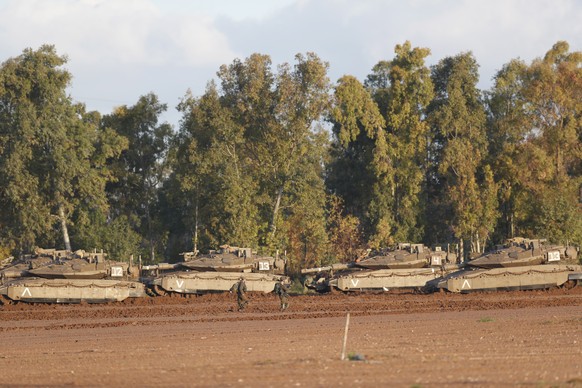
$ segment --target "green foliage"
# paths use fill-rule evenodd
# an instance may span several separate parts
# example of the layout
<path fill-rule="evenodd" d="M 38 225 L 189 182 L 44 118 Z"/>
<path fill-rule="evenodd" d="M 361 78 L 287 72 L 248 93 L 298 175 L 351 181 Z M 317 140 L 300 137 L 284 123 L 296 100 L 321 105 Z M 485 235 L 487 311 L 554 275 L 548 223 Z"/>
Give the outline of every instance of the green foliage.
<path fill-rule="evenodd" d="M 328 217 L 328 230 L 330 245 L 330 251 L 332 262 L 340 262 L 344 263 L 356 260 L 361 253 L 361 248 L 363 245 L 363 237 L 361 232 L 360 223 L 357 217 L 345 213 L 344 203 L 342 199 L 332 194 L 329 199 L 328 208 L 329 206 Z M 329 264 L 322 262 L 321 265 Z"/>
<path fill-rule="evenodd" d="M 0 202 L 3 209 L 0 224 L 10 229 L 1 237 L 20 249 L 27 251 L 40 242 L 53 240 L 51 236 L 53 228 L 58 223 L 62 229 L 65 247 L 68 243 L 67 226 L 75 221 L 72 217 L 79 216 L 85 211 L 106 211 L 108 204 L 105 192 L 105 184 L 113 178 L 106 160 L 118 155 L 125 144 L 115 133 L 100 130 L 96 123 L 98 115 L 94 113 L 86 113 L 83 105 L 73 103 L 65 93 L 72 75 L 60 67 L 66 63 L 66 58 L 58 56 L 53 46 L 42 46 L 38 51 L 27 49 L 18 57 L 5 61 L 0 70 L 0 168 Z"/>
<path fill-rule="evenodd" d="M 487 156 L 486 119 L 484 107 L 479 91 L 476 86 L 478 79 L 478 65 L 470 52 L 443 59 L 433 67 L 432 76 L 436 93 L 429 110 L 429 120 L 432 126 L 430 157 L 435 166 L 432 170 L 431 184 L 436 186 L 431 191 L 441 199 L 430 206 L 447 207 L 450 212 L 429 209 L 429 213 L 446 214 L 445 218 L 431 222 L 433 227 L 450 230 L 453 238 L 470 242 L 471 253 L 482 251 L 496 220 L 495 201 L 497 194 L 497 187 L 493 181 L 490 169 L 484 162 Z"/>
<path fill-rule="evenodd" d="M 166 160 L 172 134 L 172 127 L 167 123 L 159 124 L 159 117 L 168 107 L 164 104 L 160 103 L 157 96 L 152 93 L 141 97 L 135 105 L 130 107 L 124 106 L 119 107 L 110 115 L 103 117 L 101 126 L 106 130 L 112 130 L 125 138 L 128 145 L 117 160 L 112 164 L 115 178 L 107 187 L 108 194 L 111 207 L 111 216 L 125 221 L 132 220 L 134 231 L 142 236 L 142 253 L 151 261 L 155 261 L 156 255 L 163 252 L 164 242 L 164 226 L 159 221 L 161 210 L 158 205 L 158 190 L 167 175 L 167 165 Z"/>
<path fill-rule="evenodd" d="M 61 247 L 69 232 L 76 248 L 104 249 L 117 259 L 140 255 L 150 261 L 177 257 L 177 253 L 196 248 L 202 250 L 227 244 L 258 248 L 263 254 L 287 251 L 289 272 L 296 273 L 303 267 L 353 261 L 367 248 L 378 248 L 398 242 L 457 243 L 477 253 L 510 237 L 546 238 L 552 242 L 582 244 L 582 52 L 570 52 L 567 42 L 557 42 L 544 56 L 529 63 L 513 59 L 498 71 L 491 90 L 483 94 L 478 88 L 478 65 L 471 52 L 445 58 L 430 69 L 424 64 L 431 51 L 406 42 L 395 47 L 393 59 L 379 61 L 363 83 L 350 75 L 343 76 L 331 90 L 327 64 L 312 53 L 296 55 L 294 64 L 283 63 L 274 70 L 270 56 L 256 54 L 220 67 L 217 82 L 210 82 L 201 97 L 188 92 L 178 106 L 182 118 L 177 133 L 159 119 L 168 107 L 153 93 L 143 96 L 132 106 L 122 106 L 104 117 L 72 102 L 66 91 L 73 76 L 63 67 L 68 61 L 51 46 L 24 50 L 21 55 L 3 62 L 0 72 L 0 255 L 32 249 L 34 245 Z"/>
<path fill-rule="evenodd" d="M 347 211 L 360 219 L 365 229 L 367 234 L 378 233 L 378 227 L 383 216 L 382 212 L 386 212 L 386 206 L 382 206 L 383 198 L 381 194 L 382 188 L 391 177 L 389 159 L 385 134 L 383 128 L 385 122 L 370 94 L 359 81 L 350 76 L 344 76 L 338 83 L 334 93 L 334 102 L 329 119 L 333 126 L 332 160 L 329 166 L 328 185 L 334 194 L 344 198 Z"/>
<path fill-rule="evenodd" d="M 332 162 L 329 185 L 334 192 L 346 199 L 346 205 L 349 212 L 360 218 L 368 236 L 368 244 L 373 247 L 379 247 L 403 240 L 419 241 L 422 236 L 422 223 L 423 205 L 422 194 L 426 173 L 426 150 L 428 126 L 424 119 L 427 107 L 433 96 L 433 87 L 429 70 L 423 62 L 430 53 L 429 49 L 411 47 L 409 41 L 395 47 L 396 57 L 391 61 L 381 61 L 374 68 L 366 83 L 367 89 L 352 77 L 346 76 L 340 80 L 335 91 L 335 102 L 330 119 L 334 127 L 335 143 L 332 151 L 336 161 Z"/>
<path fill-rule="evenodd" d="M 11 256 L 11 252 L 14 250 L 14 247 L 10 246 L 6 245 L 8 246 L 0 246 L 0 260 L 6 259 L 7 258 Z"/>
<path fill-rule="evenodd" d="M 409 41 L 395 47 L 396 58 L 389 62 L 381 62 L 374 68 L 375 72 L 385 73 L 388 77 L 388 85 L 374 83 L 374 76 L 369 76 L 367 85 L 371 90 L 387 124 L 386 129 L 389 152 L 393 167 L 393 177 L 389 182 L 391 186 L 383 188 L 384 195 L 391 196 L 386 202 L 391 206 L 391 217 L 394 221 L 393 233 L 395 241 L 420 241 L 423 233 L 422 218 L 425 203 L 422 199 L 422 191 L 425 186 L 427 163 L 427 142 L 429 127 L 425 120 L 426 110 L 434 95 L 430 71 L 425 64 L 425 59 L 431 52 L 426 48 L 412 48 Z"/>
<path fill-rule="evenodd" d="M 289 288 L 289 293 L 294 294 L 304 294 L 309 290 L 305 287 L 300 278 L 294 278 Z"/>
<path fill-rule="evenodd" d="M 541 59 L 536 59 L 529 66 L 519 61 L 512 61 L 497 74 L 494 87 L 488 97 L 490 113 L 489 136 L 492 140 L 492 160 L 496 173 L 496 179 L 501 185 L 500 198 L 501 222 L 498 228 L 502 237 L 511 237 L 518 235 L 545 237 L 555 242 L 580 242 L 582 211 L 579 204 L 580 198 L 579 192 L 582 181 L 582 127 L 580 119 L 582 110 L 581 94 L 582 88 L 582 52 L 568 52 L 568 43 L 559 42 Z"/>
<path fill-rule="evenodd" d="M 72 229 L 72 234 L 78 246 L 82 247 L 87 250 L 95 249 L 99 251 L 102 250 L 108 253 L 109 257 L 116 260 L 128 260 L 132 254 L 137 261 L 140 249 L 141 236 L 133 230 L 131 221 L 125 216 L 120 216 L 109 222 L 102 212 L 93 212 L 86 218 L 78 221 Z"/>
<path fill-rule="evenodd" d="M 281 224 L 281 231 L 285 239 L 280 241 L 279 246 L 286 246 L 288 254 L 292 259 L 287 268 L 294 273 L 299 273 L 302 268 L 315 266 L 324 259 L 328 249 L 328 236 L 326 230 L 326 197 L 323 179 L 323 170 L 321 162 L 326 143 L 321 133 L 314 135 L 320 137 L 319 141 L 315 139 L 310 145 L 312 151 L 307 153 L 303 162 L 299 165 L 296 177 L 289 186 L 288 195 L 290 206 L 283 209 L 282 213 L 286 222 Z"/>
<path fill-rule="evenodd" d="M 243 128 L 234 122 L 230 113 L 221 104 L 218 92 L 214 86 L 210 85 L 205 95 L 197 99 L 188 94 L 179 106 L 184 115 L 177 148 L 174 170 L 181 189 L 190 199 L 190 221 L 185 221 L 193 232 L 199 230 L 203 248 L 214 248 L 226 242 L 232 245 L 256 246 L 260 224 L 258 216 L 258 207 L 253 198 L 258 189 L 257 183 L 249 173 L 249 167 L 244 164 L 244 147 Z"/>
<path fill-rule="evenodd" d="M 327 143 L 325 133 L 315 128 L 328 104 L 328 92 L 327 65 L 313 54 L 297 55 L 294 67 L 283 63 L 274 74 L 269 56 L 254 54 L 244 61 L 236 60 L 230 65 L 221 67 L 219 73 L 220 89 L 211 82 L 202 98 L 196 98 L 188 93 L 179 106 L 183 119 L 173 153 L 176 157 L 173 177 L 190 202 L 190 221 L 186 222 L 195 245 L 201 248 L 215 247 L 224 243 L 246 246 L 267 246 L 272 251 L 285 248 L 290 258 L 290 269 L 298 271 L 302 264 L 317 261 L 327 247 L 327 236 L 325 230 L 325 190 L 323 182 L 323 165 Z"/>

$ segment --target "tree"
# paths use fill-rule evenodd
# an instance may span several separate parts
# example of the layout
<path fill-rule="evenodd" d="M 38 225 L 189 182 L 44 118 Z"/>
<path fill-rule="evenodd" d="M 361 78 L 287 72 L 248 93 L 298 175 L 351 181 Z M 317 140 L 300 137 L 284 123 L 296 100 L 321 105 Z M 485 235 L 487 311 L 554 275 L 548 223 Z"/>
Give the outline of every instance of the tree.
<path fill-rule="evenodd" d="M 495 77 L 493 89 L 487 94 L 487 104 L 489 117 L 488 124 L 489 155 L 488 160 L 495 173 L 495 180 L 499 186 L 499 206 L 500 216 L 496 234 L 499 241 L 515 237 L 517 232 L 516 224 L 518 205 L 524 199 L 524 186 L 522 180 L 523 175 L 521 161 L 523 150 L 523 145 L 527 137 L 528 120 L 525 109 L 526 103 L 523 93 L 523 86 L 524 76 L 527 66 L 521 60 L 513 60 L 501 68 Z"/>
<path fill-rule="evenodd" d="M 329 197 L 328 224 L 328 229 L 330 244 L 330 256 L 333 261 L 345 263 L 355 261 L 362 252 L 362 247 L 364 246 L 359 219 L 353 215 L 346 214 L 343 201 L 339 196 L 332 195 Z"/>
<path fill-rule="evenodd" d="M 205 248 L 214 247 L 226 243 L 233 245 L 254 246 L 258 243 L 258 235 L 261 222 L 256 201 L 258 184 L 247 162 L 245 151 L 244 128 L 233 120 L 230 111 L 223 106 L 215 85 L 211 83 L 202 97 L 194 98 L 189 92 L 178 106 L 183 116 L 176 146 L 177 152 L 174 170 L 181 189 L 187 197 L 189 219 L 185 222 L 192 234 L 193 246 L 198 249 L 199 232 Z"/>
<path fill-rule="evenodd" d="M 142 236 L 151 261 L 155 261 L 156 247 L 164 238 L 162 226 L 157 223 L 158 205 L 158 192 L 163 181 L 167 176 L 167 166 L 166 159 L 172 134 L 172 127 L 167 123 L 159 123 L 159 117 L 167 108 L 166 104 L 160 103 L 158 98 L 155 94 L 151 93 L 141 97 L 135 105 L 130 107 L 120 106 L 111 114 L 103 117 L 102 124 L 104 128 L 110 128 L 128 140 L 128 148 L 122 152 L 120 157 L 113 166 L 115 173 L 116 180 L 110 183 L 107 187 L 112 208 L 111 217 L 125 216 L 129 220 L 135 219 L 135 228 Z"/>
<path fill-rule="evenodd" d="M 544 237 L 556 242 L 582 241 L 582 212 L 579 206 L 579 192 L 582 182 L 582 134 L 580 119 L 582 108 L 582 52 L 570 52 L 567 42 L 557 42 L 543 58 L 534 60 L 530 66 L 515 60 L 506 65 L 497 75 L 496 84 L 489 98 L 491 117 L 491 138 L 495 140 L 499 150 L 494 156 L 495 163 L 503 168 L 497 178 L 507 190 L 504 203 L 508 204 L 505 218 L 510 220 L 510 234 L 516 233 L 532 236 Z"/>
<path fill-rule="evenodd" d="M 413 48 L 407 40 L 403 45 L 396 45 L 395 50 L 396 55 L 393 60 L 379 62 L 368 77 L 366 85 L 371 91 L 386 121 L 386 132 L 394 173 L 391 186 L 384 189 L 385 195 L 389 195 L 394 222 L 394 238 L 399 241 L 420 241 L 423 234 L 422 228 L 425 202 L 422 197 L 422 192 L 425 186 L 427 154 L 427 143 L 429 127 L 425 120 L 426 110 L 433 97 L 433 87 L 429 69 L 425 64 L 425 59 L 431 52 L 426 48 Z"/>
<path fill-rule="evenodd" d="M 327 65 L 313 54 L 296 55 L 296 65 L 281 64 L 276 74 L 272 71 L 270 57 L 253 53 L 246 61 L 236 60 L 230 65 L 222 65 L 218 73 L 220 87 L 211 82 L 202 97 L 196 98 L 188 93 L 179 107 L 183 115 L 176 150 L 177 160 L 175 178 L 193 203 L 189 211 L 195 221 L 192 229 L 195 237 L 199 228 L 203 246 L 225 243 L 268 247 L 272 250 L 286 246 L 296 263 L 315 259 L 320 245 L 325 249 L 325 192 L 323 182 L 323 161 L 326 142 L 317 125 L 328 104 Z"/>
<path fill-rule="evenodd" d="M 100 129 L 95 121 L 95 114 L 86 113 L 83 104 L 74 104 L 66 93 L 71 77 L 70 73 L 62 68 L 66 61 L 66 57 L 58 56 L 53 46 L 44 45 L 36 51 L 27 49 L 19 56 L 3 63 L 0 72 L 0 200 L 3 210 L 0 222 L 11 230 L 2 237 L 11 241 L 14 247 L 23 250 L 29 250 L 37 243 L 54 243 L 51 231 L 57 220 L 63 237 L 64 247 L 70 251 L 69 226 L 72 217 L 80 217 L 86 210 L 107 211 L 105 184 L 113 178 L 107 162 L 118 155 L 127 144 L 112 131 Z"/>
<path fill-rule="evenodd" d="M 291 260 L 288 264 L 289 273 L 299 274 L 302 268 L 315 266 L 325 260 L 325 255 L 328 251 L 328 237 L 326 229 L 326 199 L 325 184 L 323 179 L 324 173 L 324 163 L 328 147 L 328 134 L 323 128 L 313 131 L 305 145 L 305 154 L 294 173 L 286 191 L 288 196 L 287 205 L 281 211 L 283 218 L 280 229 L 282 237 L 279 241 L 280 246 L 285 246 Z"/>
<path fill-rule="evenodd" d="M 430 178 L 433 185 L 432 193 L 438 197 L 433 206 L 446 207 L 449 211 L 435 210 L 433 214 L 446 215 L 444 222 L 432 219 L 433 233 L 445 237 L 436 229 L 450 230 L 455 238 L 459 239 L 462 250 L 464 241 L 469 241 L 471 252 L 481 252 L 484 248 L 484 244 L 496 221 L 496 214 L 486 213 L 497 208 L 490 203 L 497 197 L 496 187 L 492 183 L 488 168 L 483 164 L 487 151 L 487 140 L 485 134 L 485 113 L 479 90 L 476 86 L 478 79 L 478 66 L 471 53 L 465 53 L 443 59 L 431 69 L 436 95 L 429 109 L 429 118 L 433 134 L 430 149 L 432 159 L 435 167 Z M 489 198 L 482 198 L 486 193 Z"/>
<path fill-rule="evenodd" d="M 367 78 L 364 88 L 355 78 L 347 76 L 340 79 L 335 93 L 336 101 L 331 118 L 334 129 L 335 140 L 332 151 L 333 159 L 329 181 L 331 189 L 345 200 L 347 210 L 361 219 L 370 245 L 378 247 L 401 241 L 420 241 L 422 237 L 423 209 L 425 202 L 422 197 L 426 172 L 428 126 L 425 121 L 426 109 L 433 96 L 433 87 L 429 69 L 424 65 L 424 60 L 431 52 L 425 48 L 412 48 L 409 41 L 395 47 L 396 56 L 392 61 L 380 61 Z"/>
<path fill-rule="evenodd" d="M 321 117 L 328 105 L 329 80 L 327 76 L 328 65 L 320 60 L 315 54 L 309 53 L 305 56 L 298 54 L 295 58 L 297 62 L 292 68 L 289 64 L 280 64 L 278 74 L 271 72 L 271 61 L 268 56 L 253 54 L 244 63 L 236 59 L 231 66 L 222 66 L 218 74 L 221 81 L 224 105 L 231 111 L 235 121 L 243 127 L 246 151 L 257 174 L 260 190 L 259 195 L 266 199 L 265 203 L 260 204 L 262 216 L 270 218 L 268 231 L 264 232 L 263 240 L 268 244 L 275 239 L 278 217 L 287 188 L 296 179 L 300 178 L 296 174 L 307 153 L 312 127 Z"/>
<path fill-rule="evenodd" d="M 339 80 L 334 93 L 334 101 L 329 120 L 332 124 L 333 137 L 331 152 L 332 160 L 329 166 L 328 183 L 330 190 L 344 200 L 347 212 L 361 220 L 366 235 L 373 235 L 377 245 L 391 241 L 392 223 L 390 208 L 384 202 L 386 197 L 383 193 L 386 187 L 390 187 L 393 173 L 386 136 L 383 129 L 385 122 L 370 94 L 354 76 L 344 76 Z"/>

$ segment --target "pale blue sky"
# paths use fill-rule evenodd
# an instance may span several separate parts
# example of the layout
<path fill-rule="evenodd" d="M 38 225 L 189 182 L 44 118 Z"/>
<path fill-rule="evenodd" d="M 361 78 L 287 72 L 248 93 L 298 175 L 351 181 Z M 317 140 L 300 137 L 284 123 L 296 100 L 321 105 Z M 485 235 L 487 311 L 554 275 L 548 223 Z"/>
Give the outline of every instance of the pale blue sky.
<path fill-rule="evenodd" d="M 174 109 L 189 88 L 195 96 L 202 94 L 208 81 L 214 78 L 220 65 L 230 63 L 236 58 L 243 59 L 256 52 L 270 55 L 275 66 L 284 62 L 293 62 L 295 54 L 311 51 L 330 64 L 330 77 L 333 82 L 346 73 L 363 80 L 378 61 L 392 59 L 394 45 L 410 40 L 414 46 L 429 47 L 432 52 L 427 64 L 432 65 L 444 57 L 472 50 L 480 66 L 481 79 L 480 87 L 489 89 L 494 73 L 511 59 L 518 57 L 528 62 L 544 55 L 558 39 L 569 41 L 571 50 L 582 50 L 582 0 L 572 0 L 269 0 L 0 0 L 0 61 L 16 56 L 29 47 L 35 49 L 45 43 L 54 44 L 58 52 L 69 57 L 67 67 L 74 77 L 70 93 L 75 100 L 86 103 L 89 109 L 109 113 L 119 104 L 133 105 L 141 95 L 154 91 L 170 110 L 164 118 L 174 125 L 178 125 L 179 115 Z"/>

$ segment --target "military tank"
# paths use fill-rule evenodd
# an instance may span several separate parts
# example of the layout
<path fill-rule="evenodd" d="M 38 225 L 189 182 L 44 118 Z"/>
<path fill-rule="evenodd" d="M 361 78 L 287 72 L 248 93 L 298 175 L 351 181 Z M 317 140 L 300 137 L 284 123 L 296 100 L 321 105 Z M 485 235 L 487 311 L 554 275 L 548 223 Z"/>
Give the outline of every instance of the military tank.
<path fill-rule="evenodd" d="M 456 253 L 436 247 L 432 249 L 421 244 L 399 243 L 400 244 L 374 252 L 368 251 L 366 256 L 352 262 L 343 264 L 335 264 L 323 267 L 303 269 L 301 274 L 308 275 L 306 286 L 319 292 L 326 292 L 336 289 L 343 291 L 387 291 L 395 289 L 416 289 L 426 291 L 433 289 L 436 285 L 436 281 L 445 275 L 459 269 Z"/>
<path fill-rule="evenodd" d="M 184 260 L 175 264 L 163 263 L 153 265 L 141 266 L 142 280 L 153 295 L 165 295 L 169 293 L 190 294 L 200 294 L 229 291 L 234 284 L 241 278 L 245 279 L 248 291 L 268 293 L 273 291 L 276 283 L 280 282 L 287 287 L 290 283 L 290 279 L 285 274 L 285 259 L 278 257 L 257 256 L 250 248 L 242 248 L 223 245 L 217 250 L 212 250 L 207 254 L 200 255 L 196 252 L 188 252 L 181 254 Z"/>
<path fill-rule="evenodd" d="M 34 253 L 4 260 L 0 269 L 0 294 L 5 302 L 15 301 L 57 303 L 74 303 L 85 302 L 92 303 L 116 301 L 121 301 L 127 298 L 145 296 L 145 286 L 138 281 L 138 269 L 129 263 L 108 260 L 105 253 L 95 251 L 91 253 L 82 250 L 78 250 L 74 252 L 62 250 L 39 248 Z"/>
<path fill-rule="evenodd" d="M 543 239 L 514 238 L 507 241 L 504 245 L 498 246 L 494 249 L 467 262 L 466 268 L 462 270 L 447 276 L 438 283 L 437 287 L 448 291 L 465 293 L 473 291 L 545 289 L 567 285 L 575 285 L 582 280 L 582 266 L 576 264 L 578 251 L 575 247 L 549 244 Z"/>

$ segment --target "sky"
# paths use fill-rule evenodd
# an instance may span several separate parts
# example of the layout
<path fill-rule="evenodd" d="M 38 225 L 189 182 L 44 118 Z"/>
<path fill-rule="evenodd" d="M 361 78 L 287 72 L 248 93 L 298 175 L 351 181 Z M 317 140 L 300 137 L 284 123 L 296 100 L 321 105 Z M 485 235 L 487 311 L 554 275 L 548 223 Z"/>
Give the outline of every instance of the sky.
<path fill-rule="evenodd" d="M 490 89 L 495 72 L 512 59 L 519 58 L 527 63 L 542 56 L 559 40 L 568 41 L 571 51 L 582 51 L 582 0 L 183 0 L 0 0 L 0 62 L 19 55 L 27 48 L 37 49 L 44 44 L 55 45 L 58 54 L 68 56 L 66 67 L 73 77 L 69 93 L 74 101 L 85 103 L 88 109 L 108 114 L 119 105 L 133 106 L 142 95 L 154 92 L 169 109 L 162 119 L 177 128 L 181 117 L 175 108 L 189 89 L 194 96 L 201 96 L 221 65 L 248 58 L 253 52 L 271 56 L 274 72 L 281 63 L 294 63 L 295 54 L 313 52 L 330 65 L 329 76 L 333 83 L 347 73 L 363 81 L 377 62 L 394 58 L 394 46 L 409 40 L 414 47 L 428 47 L 431 51 L 426 64 L 433 65 L 444 58 L 471 51 L 480 65 L 480 89 Z"/>

